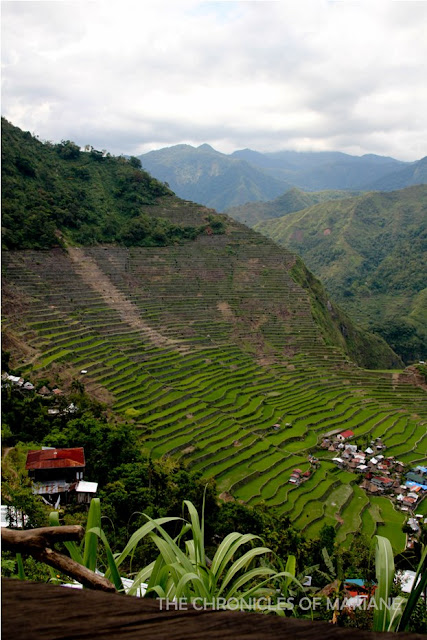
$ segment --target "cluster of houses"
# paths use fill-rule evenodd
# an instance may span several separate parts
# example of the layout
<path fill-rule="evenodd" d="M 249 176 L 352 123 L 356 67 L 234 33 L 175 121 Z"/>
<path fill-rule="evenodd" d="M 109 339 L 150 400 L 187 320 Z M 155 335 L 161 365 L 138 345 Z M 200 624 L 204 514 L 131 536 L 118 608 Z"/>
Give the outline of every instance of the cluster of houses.
<path fill-rule="evenodd" d="M 364 475 L 360 486 L 370 494 L 387 495 L 401 511 L 408 512 L 409 517 L 407 524 L 412 533 L 408 538 L 409 547 L 421 530 L 420 523 L 423 518 L 420 514 L 413 515 L 417 506 L 427 493 L 427 467 L 417 466 L 409 471 L 405 471 L 405 465 L 391 456 L 384 455 L 385 447 L 380 438 L 371 441 L 370 446 L 363 450 L 359 450 L 358 446 L 347 441 L 355 435 L 350 429 L 324 438 L 321 447 L 337 453 L 333 460 L 338 467 Z"/>
<path fill-rule="evenodd" d="M 49 397 L 53 398 L 64 395 L 64 393 L 61 389 L 57 388 L 50 390 L 46 385 L 42 386 L 37 392 L 34 385 L 29 381 L 25 381 L 25 379 L 21 377 L 12 375 L 6 372 L 1 374 L 2 386 L 9 384 L 24 391 L 36 391 L 37 395 L 44 397 Z"/>
<path fill-rule="evenodd" d="M 310 469 L 304 472 L 300 469 L 293 469 L 288 482 L 295 485 L 299 485 L 309 479 L 316 468 L 318 468 L 319 464 L 318 458 L 314 457 L 313 455 L 309 454 L 308 459 L 310 463 Z"/>
<path fill-rule="evenodd" d="M 34 385 L 31 382 L 27 381 L 23 378 L 18 376 L 14 376 L 5 372 L 1 376 L 2 383 L 2 387 L 5 385 L 9 384 L 13 386 L 17 387 L 24 391 L 34 391 L 35 389 Z"/>
<path fill-rule="evenodd" d="M 1 374 L 2 386 L 10 385 L 24 392 L 34 392 L 38 395 L 50 401 L 55 401 L 65 395 L 61 389 L 57 388 L 50 389 L 44 385 L 40 389 L 36 390 L 35 386 L 29 381 L 24 381 L 26 379 L 6 373 Z M 76 413 L 79 409 L 72 402 L 66 407 L 60 407 L 56 406 L 48 408 L 47 412 L 49 416 L 63 415 Z"/>
<path fill-rule="evenodd" d="M 57 509 L 62 504 L 71 502 L 84 503 L 89 503 L 96 493 L 99 484 L 83 480 L 85 465 L 84 449 L 80 447 L 74 448 L 56 448 L 44 447 L 39 450 L 30 450 L 27 455 L 26 464 L 26 469 L 32 482 L 32 490 L 33 494 L 39 495 L 45 503 Z"/>
<path fill-rule="evenodd" d="M 311 477 L 312 471 L 308 470 L 304 472 L 300 469 L 294 469 L 291 474 L 289 479 L 289 483 L 296 485 L 300 485 Z"/>

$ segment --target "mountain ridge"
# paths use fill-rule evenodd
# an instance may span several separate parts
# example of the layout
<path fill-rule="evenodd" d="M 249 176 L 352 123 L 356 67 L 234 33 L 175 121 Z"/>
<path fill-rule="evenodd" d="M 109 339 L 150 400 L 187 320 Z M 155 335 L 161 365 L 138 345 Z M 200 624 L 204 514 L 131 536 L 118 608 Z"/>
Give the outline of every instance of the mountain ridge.
<path fill-rule="evenodd" d="M 240 206 L 249 202 L 270 200 L 281 195 L 294 186 L 307 192 L 330 190 L 363 191 L 375 189 L 372 185 L 386 183 L 388 190 L 409 186 L 415 179 L 413 175 L 418 166 L 423 167 L 423 159 L 414 163 L 406 162 L 375 154 L 356 156 L 336 151 L 314 152 L 284 151 L 263 153 L 246 148 L 227 154 L 216 151 L 212 146 L 205 143 L 196 148 L 190 145 L 177 145 L 142 154 L 139 158 L 146 169 L 161 181 L 167 182 L 179 196 L 214 208 L 221 212 L 233 206 Z M 420 181 L 427 182 L 427 174 L 421 167 L 418 171 Z"/>

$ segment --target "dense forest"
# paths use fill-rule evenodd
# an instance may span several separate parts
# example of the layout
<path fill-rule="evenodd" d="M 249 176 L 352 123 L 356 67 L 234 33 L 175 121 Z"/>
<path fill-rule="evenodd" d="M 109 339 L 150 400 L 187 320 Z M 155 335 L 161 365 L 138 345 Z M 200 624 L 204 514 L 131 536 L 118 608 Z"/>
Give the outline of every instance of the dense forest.
<path fill-rule="evenodd" d="M 215 218 L 207 223 L 201 219 L 199 227 L 177 224 L 153 214 L 152 209 L 165 202 L 170 202 L 175 198 L 167 186 L 154 179 L 142 169 L 139 158 L 116 157 L 87 145 L 84 151 L 70 140 L 64 140 L 57 144 L 39 141 L 28 132 L 24 132 L 2 118 L 2 188 L 3 206 L 2 239 L 3 247 L 10 249 L 44 249 L 62 245 L 65 243 L 87 245 L 113 242 L 126 245 L 141 246 L 166 245 L 193 239 L 209 226 L 215 234 L 223 231 L 223 223 Z"/>

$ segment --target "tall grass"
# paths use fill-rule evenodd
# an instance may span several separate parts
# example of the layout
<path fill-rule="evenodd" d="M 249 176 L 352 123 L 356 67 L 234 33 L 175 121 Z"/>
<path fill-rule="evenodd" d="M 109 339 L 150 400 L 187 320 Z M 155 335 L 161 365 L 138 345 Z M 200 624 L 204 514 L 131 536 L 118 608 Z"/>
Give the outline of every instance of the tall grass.
<path fill-rule="evenodd" d="M 256 598 L 269 596 L 272 600 L 270 609 L 282 614 L 286 604 L 276 605 L 274 599 L 276 592 L 275 585 L 280 578 L 286 592 L 291 584 L 303 590 L 302 584 L 295 578 L 295 557 L 289 556 L 284 571 L 278 572 L 267 563 L 272 554 L 268 547 L 256 546 L 259 536 L 234 532 L 227 535 L 216 550 L 212 560 L 207 557 L 205 545 L 204 514 L 200 520 L 196 507 L 189 501 L 184 501 L 184 514 L 187 518 L 169 517 L 153 519 L 146 515 L 147 522 L 132 535 L 121 553 L 113 554 L 101 525 L 100 499 L 95 498 L 91 502 L 87 520 L 85 535 L 80 546 L 74 542 L 64 543 L 72 559 L 95 572 L 99 555 L 99 540 L 103 545 L 107 558 L 108 567 L 104 577 L 112 581 L 119 592 L 125 591 L 120 574 L 120 569 L 126 559 L 133 555 L 138 544 L 148 536 L 158 549 L 158 556 L 136 574 L 131 587 L 126 591 L 130 595 L 136 595 L 142 584 L 147 584 L 146 594 L 172 600 L 184 598 L 189 602 L 201 599 L 211 603 L 220 597 L 226 608 L 228 600 L 238 598 L 242 609 L 251 599 L 248 609 L 252 607 Z M 174 539 L 163 526 L 172 522 L 182 522 L 181 530 Z M 59 514 L 55 512 L 50 515 L 50 525 L 59 525 Z"/>

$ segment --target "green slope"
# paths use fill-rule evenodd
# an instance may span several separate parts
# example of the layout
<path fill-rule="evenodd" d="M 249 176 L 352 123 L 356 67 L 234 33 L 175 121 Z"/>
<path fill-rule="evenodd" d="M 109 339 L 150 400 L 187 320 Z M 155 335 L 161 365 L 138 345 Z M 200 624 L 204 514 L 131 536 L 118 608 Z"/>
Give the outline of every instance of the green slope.
<path fill-rule="evenodd" d="M 314 536 L 323 521 L 336 526 L 340 539 L 350 542 L 352 534 L 361 527 L 371 534 L 376 525 L 362 517 L 371 500 L 356 485 L 357 475 L 339 471 L 318 445 L 324 433 L 337 429 L 352 428 L 360 444 L 380 435 L 405 461 L 420 460 L 425 456 L 426 393 L 391 374 L 366 371 L 353 365 L 335 340 L 350 331 L 331 305 L 324 310 L 321 286 L 292 254 L 237 223 L 230 223 L 227 235 L 200 236 L 192 243 L 159 247 L 100 246 L 42 251 L 4 251 L 4 347 L 12 350 L 14 368 L 30 379 L 49 379 L 66 390 L 75 378 L 83 381 L 87 391 L 110 401 L 110 409 L 120 418 L 135 421 L 141 437 L 141 446 L 155 457 L 173 454 L 207 477 L 215 476 L 219 489 L 251 504 L 262 503 L 289 515 L 299 528 Z M 311 480 L 295 489 L 287 482 L 293 468 L 308 469 L 308 454 L 315 452 L 322 460 Z M 331 505 L 330 494 L 345 494 Z M 197 206 L 187 205 L 190 213 L 197 217 Z M 19 338 L 28 348 L 19 352 Z M 89 372 L 81 379 L 80 370 Z M 400 551 L 400 538 L 394 542 Z"/>
<path fill-rule="evenodd" d="M 279 243 L 297 252 L 324 284 L 333 297 L 355 320 L 376 331 L 385 338 L 407 363 L 420 359 L 425 359 L 427 318 L 425 305 L 427 276 L 426 241 L 427 187 L 420 185 L 389 193 L 370 193 L 346 200 L 318 204 L 310 208 L 256 225 L 256 229 Z"/>
<path fill-rule="evenodd" d="M 271 218 L 277 218 L 293 212 L 307 208 L 321 202 L 340 199 L 345 199 L 358 194 L 358 192 L 340 191 L 305 192 L 295 187 L 293 187 L 274 200 L 265 202 L 248 202 L 240 206 L 227 209 L 226 213 L 235 219 L 251 227 L 255 226 L 259 222 Z"/>
<path fill-rule="evenodd" d="M 103 242 L 117 242 L 127 245 L 161 245 L 189 240 L 204 232 L 209 224 L 216 231 L 222 230 L 222 222 L 216 217 L 201 219 L 199 225 L 189 225 L 178 219 L 173 225 L 167 218 L 152 214 L 152 210 L 176 200 L 170 189 L 141 170 L 138 158 L 124 159 L 90 148 L 84 153 L 72 142 L 63 140 L 60 144 L 44 143 L 2 119 L 2 238 L 3 246 L 9 248 L 43 248 L 62 245 L 64 238 L 67 242 L 88 245 Z"/>
<path fill-rule="evenodd" d="M 425 454 L 426 394 L 409 383 L 409 375 L 365 370 L 352 362 L 384 368 L 399 362 L 385 343 L 361 333 L 328 297 L 320 283 L 294 254 L 227 216 L 216 217 L 210 210 L 167 194 L 145 206 L 154 227 L 160 220 L 172 228 L 181 225 L 205 229 L 190 242 L 145 246 L 125 246 L 111 243 L 72 247 L 73 231 L 65 227 L 67 247 L 3 251 L 4 348 L 11 352 L 12 368 L 29 379 L 51 381 L 65 390 L 87 370 L 83 380 L 87 391 L 106 402 L 118 419 L 132 420 L 139 430 L 142 448 L 154 456 L 177 456 L 208 478 L 215 475 L 220 489 L 252 505 L 261 502 L 291 516 L 301 530 L 316 531 L 321 520 L 331 521 L 330 492 L 340 495 L 335 519 L 340 538 L 347 544 L 358 527 L 371 532 L 377 525 L 362 514 L 372 503 L 356 484 L 356 475 L 338 471 L 326 453 L 317 448 L 323 434 L 334 429 L 352 428 L 360 442 L 381 436 L 404 462 L 421 460 Z M 321 454 L 320 468 L 305 485 L 295 489 L 287 482 L 293 467 L 308 468 L 308 453 Z M 33 182 L 17 182 L 23 195 L 33 194 Z M 115 198 L 106 177 L 105 199 Z M 59 149 L 46 147 L 56 157 Z"/>

